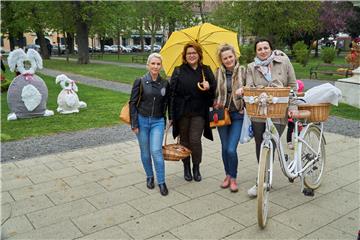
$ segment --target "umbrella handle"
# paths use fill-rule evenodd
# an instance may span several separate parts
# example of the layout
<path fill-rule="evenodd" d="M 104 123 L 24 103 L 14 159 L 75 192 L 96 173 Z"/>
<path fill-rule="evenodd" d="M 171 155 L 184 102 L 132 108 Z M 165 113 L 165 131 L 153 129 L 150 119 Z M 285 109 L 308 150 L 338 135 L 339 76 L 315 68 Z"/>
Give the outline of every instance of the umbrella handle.
<path fill-rule="evenodd" d="M 202 82 L 198 82 L 197 84 L 198 88 L 202 91 L 206 91 L 208 89 L 205 89 L 202 85 L 202 84 L 205 80 L 204 72 L 202 68 L 202 78 L 203 78 Z"/>

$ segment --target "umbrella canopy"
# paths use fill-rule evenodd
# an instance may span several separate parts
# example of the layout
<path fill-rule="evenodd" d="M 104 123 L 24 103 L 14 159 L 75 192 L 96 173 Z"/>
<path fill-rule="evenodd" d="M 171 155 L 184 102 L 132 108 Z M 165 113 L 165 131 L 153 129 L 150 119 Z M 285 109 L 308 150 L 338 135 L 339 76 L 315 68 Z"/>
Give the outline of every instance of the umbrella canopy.
<path fill-rule="evenodd" d="M 237 57 L 241 56 L 238 44 L 237 33 L 216 26 L 209 23 L 205 23 L 203 24 L 189 28 L 173 32 L 162 49 L 160 53 L 163 58 L 163 65 L 165 72 L 167 76 L 171 76 L 172 73 L 175 67 L 182 64 L 182 54 L 183 48 L 187 43 L 192 42 L 196 42 L 201 45 L 203 52 L 203 63 L 210 66 L 214 73 L 219 64 L 217 54 L 217 50 L 220 44 L 227 43 L 233 46 L 235 50 Z"/>

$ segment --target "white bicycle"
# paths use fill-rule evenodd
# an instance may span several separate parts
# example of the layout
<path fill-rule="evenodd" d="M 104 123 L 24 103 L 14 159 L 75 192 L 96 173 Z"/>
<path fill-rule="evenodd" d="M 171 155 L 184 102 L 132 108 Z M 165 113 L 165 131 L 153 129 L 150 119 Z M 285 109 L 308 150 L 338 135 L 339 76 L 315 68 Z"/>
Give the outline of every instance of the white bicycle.
<path fill-rule="evenodd" d="M 288 178 L 291 183 L 296 178 L 300 177 L 301 185 L 301 190 L 305 195 L 314 196 L 314 190 L 320 186 L 324 170 L 325 160 L 325 139 L 323 133 L 323 122 L 317 123 L 311 122 L 307 124 L 305 119 L 309 119 L 312 113 L 307 110 L 298 110 L 293 116 L 295 125 L 294 134 L 294 153 L 292 159 L 285 153 L 280 138 L 279 134 L 271 118 L 266 118 L 266 128 L 263 134 L 263 140 L 261 144 L 260 158 L 259 162 L 257 184 L 257 212 L 258 224 L 262 229 L 266 226 L 269 204 L 269 196 L 272 185 L 273 161 L 274 148 L 276 147 L 282 171 Z M 303 123 L 303 128 L 299 134 L 298 122 Z"/>

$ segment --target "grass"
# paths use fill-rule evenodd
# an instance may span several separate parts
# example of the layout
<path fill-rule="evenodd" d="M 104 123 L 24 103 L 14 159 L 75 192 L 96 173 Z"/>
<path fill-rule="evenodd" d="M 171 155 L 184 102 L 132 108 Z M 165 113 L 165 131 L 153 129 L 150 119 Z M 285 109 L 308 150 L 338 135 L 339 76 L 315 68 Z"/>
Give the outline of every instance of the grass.
<path fill-rule="evenodd" d="M 129 95 L 84 85 L 78 84 L 79 91 L 78 95 L 81 101 L 85 101 L 87 104 L 87 108 L 81 109 L 79 113 L 66 115 L 60 114 L 56 112 L 57 104 L 57 97 L 61 89 L 60 85 L 56 85 L 54 78 L 40 75 L 47 85 L 49 93 L 47 108 L 55 112 L 54 116 L 26 119 L 22 119 L 14 121 L 7 121 L 7 115 L 9 111 L 7 104 L 7 93 L 1 93 L 1 141 L 8 141 L 24 139 L 30 137 L 50 135 L 64 132 L 68 132 L 110 126 L 120 124 L 118 116 L 121 106 L 129 99 Z M 12 79 L 15 74 L 7 72 L 5 77 L 8 79 Z"/>
<path fill-rule="evenodd" d="M 51 59 L 53 60 L 44 60 L 44 67 L 46 68 L 53 69 L 61 71 L 74 73 L 86 76 L 107 80 L 130 84 L 132 84 L 136 78 L 145 74 L 147 70 L 145 68 L 143 69 L 126 67 L 122 67 L 113 65 L 101 64 L 78 64 L 72 61 L 67 62 L 63 60 L 57 60 Z"/>
<path fill-rule="evenodd" d="M 321 63 L 323 63 L 323 61 L 320 57 L 316 58 L 314 57 L 310 57 L 309 61 L 305 67 L 299 63 L 295 62 L 295 60 L 291 60 L 295 71 L 296 77 L 298 79 L 309 79 L 310 69 Z M 318 79 L 321 80 L 336 80 L 341 78 L 345 78 L 345 76 L 343 75 L 325 75 L 327 74 L 318 73 Z M 347 63 L 344 56 L 339 56 L 334 59 L 333 64 L 347 64 Z M 333 69 L 335 68 L 330 68 Z"/>
<path fill-rule="evenodd" d="M 360 109 L 350 105 L 343 103 L 339 103 L 339 105 L 337 106 L 332 105 L 331 107 L 330 114 L 331 115 L 354 120 L 360 120 Z"/>

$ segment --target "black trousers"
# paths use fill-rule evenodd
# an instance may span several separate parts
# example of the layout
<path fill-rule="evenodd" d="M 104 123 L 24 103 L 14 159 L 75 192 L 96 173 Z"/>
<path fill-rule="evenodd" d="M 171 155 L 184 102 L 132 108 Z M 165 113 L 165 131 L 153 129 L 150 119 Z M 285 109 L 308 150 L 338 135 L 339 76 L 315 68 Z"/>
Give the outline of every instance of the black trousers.
<path fill-rule="evenodd" d="M 292 134 L 294 130 L 295 126 L 295 123 L 293 122 L 288 122 L 287 137 L 287 142 L 292 142 Z"/>
<path fill-rule="evenodd" d="M 263 133 L 265 132 L 266 124 L 267 123 L 260 122 L 256 122 L 252 121 L 253 130 L 254 134 L 255 144 L 256 142 L 256 154 L 257 160 L 259 163 L 260 154 L 260 150 L 261 144 L 263 140 Z M 274 124 L 281 137 L 286 125 L 278 124 Z M 275 147 L 275 143 L 273 140 L 273 144 Z M 274 152 L 275 154 L 275 151 Z"/>
<path fill-rule="evenodd" d="M 191 156 L 193 164 L 200 164 L 202 159 L 202 147 L 201 138 L 204 130 L 204 126 L 205 122 L 204 118 L 200 116 L 184 116 L 180 119 L 179 124 L 180 144 L 181 144 L 190 149 L 192 152 Z M 183 159 L 183 162 L 187 162 L 190 161 L 190 157 Z"/>

